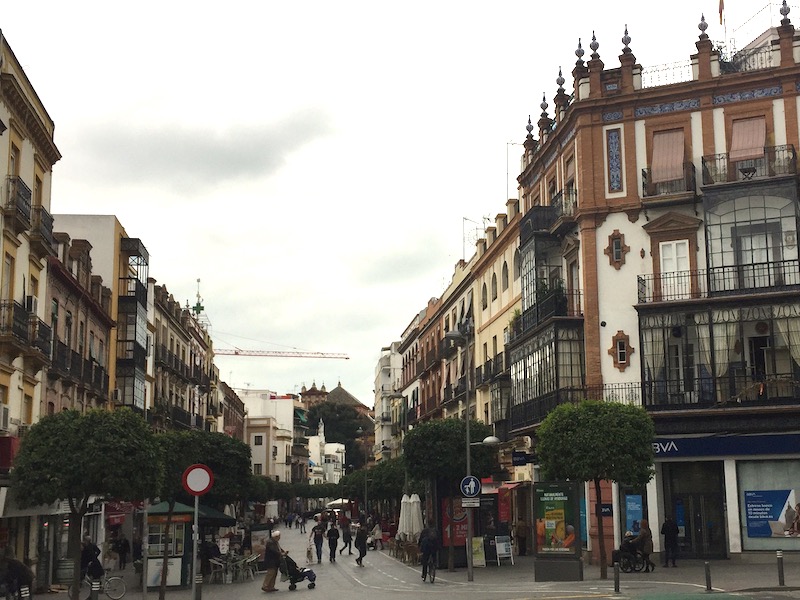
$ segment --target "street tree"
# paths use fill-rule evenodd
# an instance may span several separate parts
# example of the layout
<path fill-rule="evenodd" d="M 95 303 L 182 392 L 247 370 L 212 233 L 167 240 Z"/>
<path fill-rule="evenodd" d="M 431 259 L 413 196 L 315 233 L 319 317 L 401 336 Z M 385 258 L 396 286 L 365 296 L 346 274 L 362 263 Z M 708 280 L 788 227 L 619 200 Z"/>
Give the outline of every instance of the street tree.
<path fill-rule="evenodd" d="M 449 498 L 449 513 L 454 514 L 454 497 L 459 491 L 459 483 L 466 474 L 466 421 L 455 418 L 428 420 L 414 427 L 405 437 L 403 443 L 403 455 L 409 475 L 414 479 L 439 483 L 438 489 L 444 489 Z M 488 476 L 496 469 L 496 449 L 485 446 L 476 446 L 471 448 L 471 474 L 480 478 Z M 470 423 L 470 439 L 479 442 L 493 433 L 490 426 L 473 419 Z M 453 571 L 454 565 L 453 536 L 449 536 L 448 568 Z"/>
<path fill-rule="evenodd" d="M 224 434 L 194 430 L 168 430 L 157 435 L 156 438 L 164 467 L 164 476 L 159 493 L 161 500 L 167 502 L 166 530 L 170 532 L 172 525 L 172 518 L 176 502 L 193 503 L 193 498 L 183 489 L 183 475 L 187 468 L 195 464 L 203 464 L 210 468 L 214 476 L 213 487 L 204 497 L 204 501 L 221 509 L 225 504 L 236 503 L 245 499 L 251 489 L 250 448 L 242 442 Z M 166 580 L 167 572 L 163 569 L 159 592 L 159 599 L 164 600 L 166 593 Z M 164 550 L 164 560 L 166 565 L 169 548 L 165 545 Z"/>
<path fill-rule="evenodd" d="M 68 541 L 69 552 L 74 561 L 73 574 L 73 600 L 77 600 L 79 590 L 82 519 L 88 510 L 90 498 L 143 499 L 154 496 L 162 483 L 163 467 L 152 430 L 142 417 L 125 408 L 112 411 L 93 410 L 83 414 L 72 409 L 43 417 L 32 426 L 22 441 L 11 475 L 14 492 L 18 502 L 23 506 L 32 506 L 66 500 L 70 509 Z"/>
<path fill-rule="evenodd" d="M 562 404 L 549 413 L 537 430 L 536 452 L 545 480 L 568 480 L 594 483 L 595 495 L 595 513 L 597 518 L 600 553 L 601 578 L 607 578 L 607 562 L 603 528 L 601 482 L 605 480 L 632 485 L 644 485 L 652 478 L 654 458 L 652 446 L 655 431 L 652 419 L 642 407 L 622 404 L 611 401 L 586 401 L 576 404 Z"/>
<path fill-rule="evenodd" d="M 365 463 L 365 453 L 363 444 L 359 440 L 359 428 L 363 431 L 373 431 L 374 425 L 369 418 L 361 414 L 353 406 L 334 402 L 321 402 L 311 407 L 307 413 L 310 428 L 315 431 L 320 421 L 324 422 L 325 440 L 329 443 L 342 443 L 345 447 L 345 454 L 347 462 L 357 469 L 363 467 Z"/>

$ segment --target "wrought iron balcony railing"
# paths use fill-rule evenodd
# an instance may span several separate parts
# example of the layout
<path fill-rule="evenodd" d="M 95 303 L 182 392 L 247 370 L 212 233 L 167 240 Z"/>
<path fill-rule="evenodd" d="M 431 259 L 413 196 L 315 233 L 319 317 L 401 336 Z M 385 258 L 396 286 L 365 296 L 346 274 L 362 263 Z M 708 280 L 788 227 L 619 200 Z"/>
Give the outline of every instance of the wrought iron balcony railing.
<path fill-rule="evenodd" d="M 800 284 L 800 260 L 791 260 L 718 267 L 708 269 L 659 274 L 638 275 L 638 300 L 640 304 L 660 302 L 671 302 L 738 294 L 759 294 L 796 289 Z"/>
<path fill-rule="evenodd" d="M 702 157 L 703 176 L 702 180 L 704 186 L 725 183 L 747 181 L 791 175 L 797 175 L 797 158 L 795 149 L 793 145 L 782 145 L 778 146 L 764 147 L 762 155 L 752 159 L 740 160 L 731 159 L 729 153 L 710 155 Z"/>
<path fill-rule="evenodd" d="M 678 178 L 665 181 L 654 182 L 652 179 L 652 167 L 642 169 L 642 198 L 650 198 L 664 195 L 679 194 L 696 191 L 696 171 L 693 163 L 689 162 L 683 162 L 682 175 Z"/>

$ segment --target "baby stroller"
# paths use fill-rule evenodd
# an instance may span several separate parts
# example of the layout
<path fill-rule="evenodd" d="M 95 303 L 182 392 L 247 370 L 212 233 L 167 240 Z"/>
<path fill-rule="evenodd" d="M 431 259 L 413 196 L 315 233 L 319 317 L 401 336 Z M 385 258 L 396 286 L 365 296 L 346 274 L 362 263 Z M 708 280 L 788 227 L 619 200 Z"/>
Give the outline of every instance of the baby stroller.
<path fill-rule="evenodd" d="M 280 571 L 282 575 L 282 581 L 289 580 L 289 590 L 293 591 L 297 588 L 297 583 L 307 579 L 309 581 L 308 586 L 309 589 L 315 589 L 316 574 L 312 569 L 304 567 L 300 568 L 294 560 L 286 554 L 281 557 Z"/>
<path fill-rule="evenodd" d="M 635 537 L 629 530 L 623 538 L 619 550 L 613 551 L 613 561 L 618 562 L 622 571 L 626 573 L 642 571 L 646 564 L 643 554 L 639 550 L 637 546 L 633 541 Z"/>

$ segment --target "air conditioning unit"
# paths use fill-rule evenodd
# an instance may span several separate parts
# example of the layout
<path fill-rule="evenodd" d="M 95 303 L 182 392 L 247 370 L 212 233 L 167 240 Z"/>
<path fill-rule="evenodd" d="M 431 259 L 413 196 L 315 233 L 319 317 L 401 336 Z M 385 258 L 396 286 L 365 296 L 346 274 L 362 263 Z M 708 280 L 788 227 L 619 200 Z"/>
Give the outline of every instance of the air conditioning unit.
<path fill-rule="evenodd" d="M 9 431 L 10 413 L 10 409 L 6 406 L 2 406 L 2 410 L 0 414 L 0 430 L 5 431 Z"/>
<path fill-rule="evenodd" d="M 25 308 L 27 312 L 32 314 L 36 314 L 38 310 L 38 298 L 35 296 L 26 296 L 25 301 Z"/>

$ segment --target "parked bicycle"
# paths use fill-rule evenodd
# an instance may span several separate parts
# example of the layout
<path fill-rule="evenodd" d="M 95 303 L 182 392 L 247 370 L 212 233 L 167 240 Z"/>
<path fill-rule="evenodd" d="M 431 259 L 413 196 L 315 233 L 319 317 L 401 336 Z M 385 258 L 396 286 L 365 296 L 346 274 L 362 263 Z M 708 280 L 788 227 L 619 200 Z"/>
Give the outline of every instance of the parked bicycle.
<path fill-rule="evenodd" d="M 126 594 L 126 585 L 124 579 L 119 576 L 110 576 L 106 573 L 100 578 L 100 591 L 104 593 L 111 600 L 119 600 Z M 94 580 L 87 575 L 80 583 L 80 594 L 79 598 L 88 598 L 91 591 L 91 585 Z M 73 596 L 73 586 L 70 584 L 69 593 L 71 599 Z"/>

